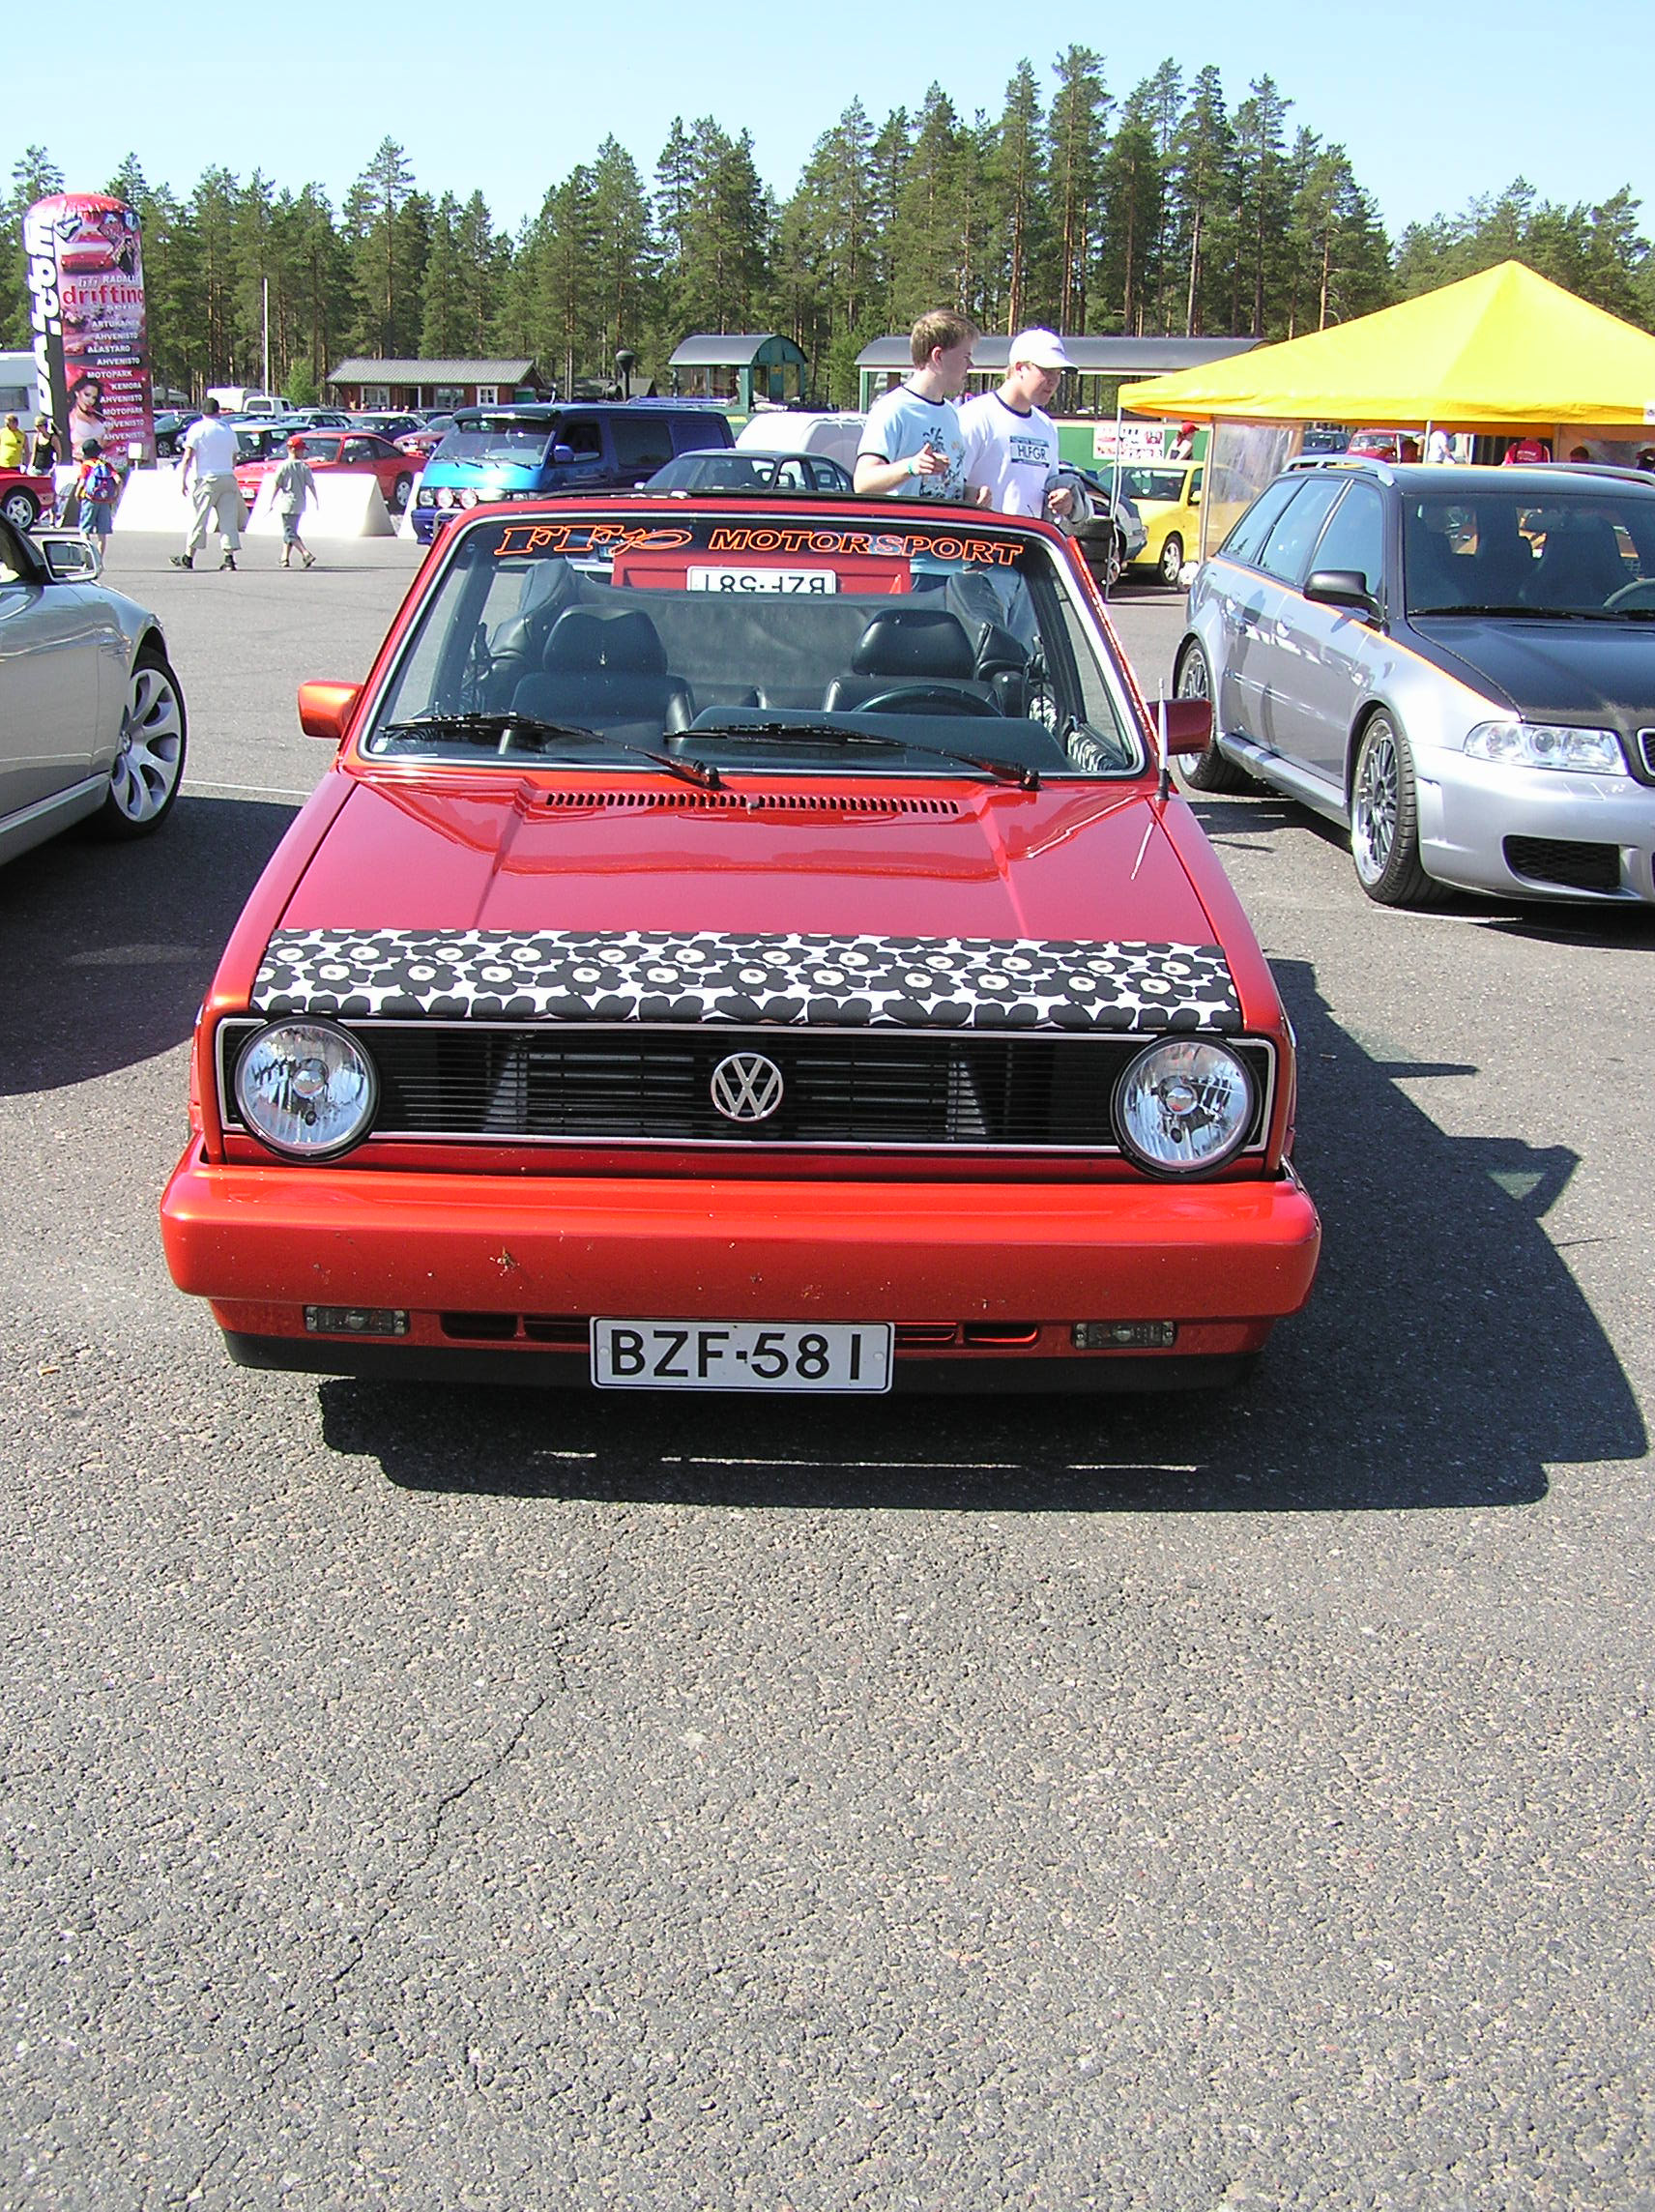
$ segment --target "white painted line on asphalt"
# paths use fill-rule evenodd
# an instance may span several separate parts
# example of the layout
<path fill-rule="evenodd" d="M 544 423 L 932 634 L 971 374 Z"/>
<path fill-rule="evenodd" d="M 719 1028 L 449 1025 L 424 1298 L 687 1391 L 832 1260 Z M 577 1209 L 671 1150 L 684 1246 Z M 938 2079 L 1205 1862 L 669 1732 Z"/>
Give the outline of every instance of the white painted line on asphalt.
<path fill-rule="evenodd" d="M 182 796 L 219 795 L 247 796 L 286 801 L 302 805 L 311 795 L 311 791 L 294 792 L 277 790 L 268 787 L 212 781 L 187 777 Z"/>

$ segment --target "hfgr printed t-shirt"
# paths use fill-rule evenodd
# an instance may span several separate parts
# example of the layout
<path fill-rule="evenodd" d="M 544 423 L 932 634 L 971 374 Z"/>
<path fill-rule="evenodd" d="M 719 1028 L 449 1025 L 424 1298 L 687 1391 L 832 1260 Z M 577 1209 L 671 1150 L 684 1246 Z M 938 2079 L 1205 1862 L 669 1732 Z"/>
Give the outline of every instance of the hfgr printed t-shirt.
<path fill-rule="evenodd" d="M 961 426 L 967 448 L 967 481 L 973 491 L 986 485 L 994 509 L 1006 513 L 1042 517 L 1048 487 L 1060 463 L 1058 434 L 1049 417 L 1037 408 L 1024 415 L 1006 405 L 996 392 L 973 399 L 961 411 Z"/>

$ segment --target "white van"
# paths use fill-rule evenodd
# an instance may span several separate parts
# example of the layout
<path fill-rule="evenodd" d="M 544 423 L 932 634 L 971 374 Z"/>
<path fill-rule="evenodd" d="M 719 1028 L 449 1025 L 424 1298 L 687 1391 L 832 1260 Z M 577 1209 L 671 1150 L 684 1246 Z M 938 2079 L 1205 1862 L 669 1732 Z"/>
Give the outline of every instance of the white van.
<path fill-rule="evenodd" d="M 288 412 L 285 402 L 255 388 L 233 386 L 210 388 L 207 395 L 218 399 L 221 410 L 227 414 L 237 414 L 248 417 L 282 418 Z"/>
<path fill-rule="evenodd" d="M 857 448 L 866 419 L 861 413 L 809 413 L 771 408 L 755 414 L 741 429 L 735 440 L 737 451 L 822 454 L 839 463 L 854 477 Z"/>

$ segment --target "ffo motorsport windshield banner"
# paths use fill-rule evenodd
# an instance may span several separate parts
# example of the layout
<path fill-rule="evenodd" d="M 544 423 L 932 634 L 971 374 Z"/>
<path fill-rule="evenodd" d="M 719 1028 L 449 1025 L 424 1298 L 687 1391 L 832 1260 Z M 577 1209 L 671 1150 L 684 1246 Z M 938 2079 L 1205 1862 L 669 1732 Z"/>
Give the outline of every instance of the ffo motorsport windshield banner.
<path fill-rule="evenodd" d="M 140 231 L 137 215 L 126 203 L 109 195 L 63 193 L 35 202 L 24 217 L 23 235 L 38 385 L 51 399 L 51 414 L 60 433 L 60 458 L 78 459 L 88 439 L 97 438 L 105 455 L 123 467 L 133 444 L 151 460 L 155 451 Z"/>

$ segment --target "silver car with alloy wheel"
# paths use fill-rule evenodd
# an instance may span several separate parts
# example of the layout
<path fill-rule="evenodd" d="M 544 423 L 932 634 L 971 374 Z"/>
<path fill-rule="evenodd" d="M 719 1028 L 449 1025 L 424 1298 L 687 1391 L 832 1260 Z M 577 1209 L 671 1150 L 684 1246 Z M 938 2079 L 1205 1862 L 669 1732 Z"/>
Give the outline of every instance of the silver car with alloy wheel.
<path fill-rule="evenodd" d="M 185 761 L 187 737 L 185 699 L 156 618 L 131 599 L 102 585 L 98 550 L 73 532 L 22 535 L 0 517 L 0 860 L 10 859 L 81 820 L 113 840 L 140 837 L 158 829 L 176 800 Z"/>
<path fill-rule="evenodd" d="M 1425 903 L 1438 885 L 1520 898 L 1655 905 L 1655 480 L 1605 467 L 1470 468 L 1333 461 L 1282 475 L 1263 491 L 1196 575 L 1174 676 L 1178 694 L 1212 699 L 1214 741 L 1182 771 L 1198 792 L 1243 791 L 1263 782 L 1349 828 L 1357 877 L 1370 898 L 1395 907 Z"/>

